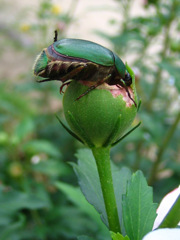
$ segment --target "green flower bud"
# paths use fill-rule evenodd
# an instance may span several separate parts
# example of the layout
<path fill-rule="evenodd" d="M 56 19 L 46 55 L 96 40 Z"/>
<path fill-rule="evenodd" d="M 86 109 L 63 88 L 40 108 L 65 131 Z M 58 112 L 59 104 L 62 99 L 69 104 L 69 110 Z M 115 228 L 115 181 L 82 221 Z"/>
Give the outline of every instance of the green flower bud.
<path fill-rule="evenodd" d="M 113 144 L 117 139 L 121 137 L 133 121 L 137 112 L 137 108 L 132 100 L 129 96 L 125 88 L 119 88 L 115 85 L 111 86 L 106 83 L 101 85 L 84 96 L 77 100 L 76 99 L 84 93 L 89 87 L 85 81 L 81 83 L 76 81 L 72 81 L 66 90 L 64 96 L 63 101 L 63 105 L 65 117 L 72 131 L 87 145 L 91 148 L 94 147 L 105 147 Z M 131 69 L 127 66 L 126 66 L 132 78 L 132 82 L 131 87 L 128 87 L 128 90 L 131 96 L 137 104 L 137 97 L 135 87 L 135 80 L 134 75 Z"/>

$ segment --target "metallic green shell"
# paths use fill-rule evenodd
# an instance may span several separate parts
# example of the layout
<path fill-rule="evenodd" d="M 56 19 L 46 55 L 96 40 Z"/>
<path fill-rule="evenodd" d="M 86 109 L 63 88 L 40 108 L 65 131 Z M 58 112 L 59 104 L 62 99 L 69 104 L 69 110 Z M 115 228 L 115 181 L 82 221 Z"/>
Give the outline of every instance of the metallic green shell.
<path fill-rule="evenodd" d="M 113 52 L 115 60 L 115 61 L 114 65 L 115 64 L 117 70 L 122 77 L 125 78 L 126 68 L 125 64 L 124 64 L 120 58 L 114 53 Z"/>
<path fill-rule="evenodd" d="M 43 50 L 37 57 L 35 61 L 35 63 L 33 69 L 35 75 L 36 75 L 41 71 L 45 69 L 48 63 L 48 58 L 45 52 L 45 50 Z"/>
<path fill-rule="evenodd" d="M 98 44 L 86 40 L 74 39 L 63 39 L 58 41 L 53 44 L 55 51 L 61 54 L 68 56 L 77 58 L 81 58 L 104 66 L 114 66 L 118 69 L 117 70 L 122 77 L 126 76 L 125 75 L 126 68 L 124 64 L 118 56 L 108 49 Z"/>

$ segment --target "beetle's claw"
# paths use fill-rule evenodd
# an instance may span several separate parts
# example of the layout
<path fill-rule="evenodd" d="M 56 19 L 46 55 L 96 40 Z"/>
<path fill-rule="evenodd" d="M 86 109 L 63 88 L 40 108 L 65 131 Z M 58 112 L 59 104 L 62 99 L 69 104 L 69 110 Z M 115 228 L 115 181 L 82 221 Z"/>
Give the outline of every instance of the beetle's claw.
<path fill-rule="evenodd" d="M 40 80 L 42 79 L 37 80 L 39 79 L 35 80 L 39 83 L 44 82 L 51 81 L 51 79 L 47 78 Z"/>
<path fill-rule="evenodd" d="M 70 82 L 65 82 L 67 83 L 63 83 L 60 88 L 60 94 L 64 93 L 63 89 L 65 85 L 66 86 L 70 84 Z"/>

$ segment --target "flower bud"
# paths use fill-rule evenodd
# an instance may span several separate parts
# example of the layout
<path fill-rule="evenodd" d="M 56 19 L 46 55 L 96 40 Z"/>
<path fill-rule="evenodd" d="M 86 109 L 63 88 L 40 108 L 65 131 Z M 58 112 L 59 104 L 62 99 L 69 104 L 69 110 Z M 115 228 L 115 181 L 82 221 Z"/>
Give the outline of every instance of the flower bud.
<path fill-rule="evenodd" d="M 66 90 L 64 96 L 63 101 L 63 105 L 65 117 L 72 131 L 87 145 L 91 148 L 94 147 L 105 147 L 110 145 L 114 143 L 119 138 L 120 138 L 127 129 L 131 124 L 136 115 L 137 109 L 132 99 L 137 103 L 137 99 L 134 80 L 134 75 L 131 69 L 127 67 L 129 72 L 132 78 L 132 83 L 128 90 L 123 87 L 120 88 L 115 85 L 108 85 L 106 82 L 95 89 L 89 92 L 85 96 L 79 97 L 86 92 L 90 85 L 85 81 L 80 82 L 72 81 Z M 128 91 L 131 97 L 131 99 L 128 95 Z"/>

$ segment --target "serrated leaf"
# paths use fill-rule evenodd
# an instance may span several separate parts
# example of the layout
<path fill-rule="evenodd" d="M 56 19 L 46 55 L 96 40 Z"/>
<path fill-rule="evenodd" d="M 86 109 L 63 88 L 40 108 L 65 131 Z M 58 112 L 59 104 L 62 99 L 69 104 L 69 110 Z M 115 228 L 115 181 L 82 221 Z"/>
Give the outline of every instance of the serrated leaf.
<path fill-rule="evenodd" d="M 126 232 L 125 231 L 123 220 L 122 207 L 122 197 L 126 192 L 128 182 L 131 178 L 131 172 L 128 168 L 124 167 L 120 169 L 118 168 L 113 164 L 112 165 L 112 170 L 113 180 L 115 195 L 117 205 L 118 213 L 121 229 L 122 234 L 125 235 Z"/>
<path fill-rule="evenodd" d="M 117 233 L 111 232 L 111 234 L 112 240 L 130 240 L 128 236 L 125 236 L 125 237 L 119 233 Z"/>
<path fill-rule="evenodd" d="M 88 203 L 82 194 L 79 188 L 73 186 L 66 183 L 58 182 L 54 185 L 56 185 L 56 187 L 64 193 L 70 201 L 80 208 L 82 211 L 87 213 L 88 215 L 92 213 L 90 212 L 93 211 L 94 213 L 94 208 Z"/>
<path fill-rule="evenodd" d="M 88 202 L 91 203 L 100 214 L 102 219 L 104 223 L 108 226 L 108 222 L 102 192 L 98 173 L 95 160 L 92 153 L 89 149 L 80 149 L 76 155 L 78 159 L 78 164 L 72 164 L 73 168 L 77 175 L 80 187 Z M 114 185 L 115 194 L 117 205 L 118 210 L 119 220 L 121 224 L 121 229 L 123 233 L 125 233 L 123 225 L 122 216 L 122 210 L 121 203 L 122 195 L 126 193 L 126 186 L 128 181 L 131 177 L 131 173 L 129 169 L 124 167 L 125 168 L 120 169 L 117 167 L 112 163 L 112 173 Z"/>
<path fill-rule="evenodd" d="M 86 200 L 79 188 L 71 186 L 71 185 L 65 183 L 57 182 L 56 184 L 57 188 L 61 190 L 67 197 L 69 200 L 77 206 L 78 206 L 81 211 L 91 217 L 96 223 L 99 228 L 99 229 L 103 235 L 107 235 L 108 233 L 107 229 L 106 228 L 102 222 L 98 214 L 92 205 L 89 204 Z"/>
<path fill-rule="evenodd" d="M 127 235 L 129 236 L 131 240 L 141 240 L 143 237 L 145 235 L 152 230 L 153 224 L 156 217 L 156 212 L 157 204 L 153 203 L 153 197 L 152 188 L 148 186 L 146 180 L 141 171 L 138 171 L 134 174 L 133 174 L 131 179 L 128 184 L 127 189 L 127 193 L 123 197 L 123 219 Z"/>
<path fill-rule="evenodd" d="M 80 149 L 76 155 L 78 159 L 78 165 L 76 164 L 72 164 L 73 167 L 78 179 L 81 190 L 86 198 L 88 202 L 92 204 L 100 214 L 104 223 L 108 226 L 107 214 L 106 213 L 103 197 L 99 178 L 95 161 L 91 151 L 87 149 Z"/>

